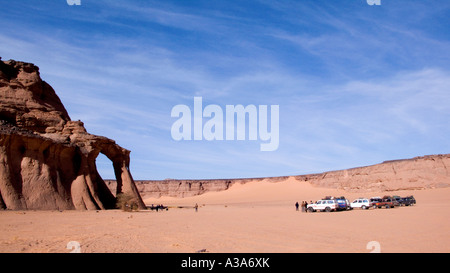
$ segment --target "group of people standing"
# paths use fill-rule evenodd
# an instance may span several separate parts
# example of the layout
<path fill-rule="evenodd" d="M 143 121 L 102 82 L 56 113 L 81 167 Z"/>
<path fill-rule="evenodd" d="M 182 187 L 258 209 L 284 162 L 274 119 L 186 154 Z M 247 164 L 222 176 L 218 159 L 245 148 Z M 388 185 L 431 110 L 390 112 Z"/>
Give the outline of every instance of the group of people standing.
<path fill-rule="evenodd" d="M 308 202 L 306 201 L 302 201 L 301 206 L 302 213 L 303 212 L 307 212 L 307 208 Z M 297 212 L 299 209 L 300 205 L 297 201 L 295 204 L 295 205 Z M 311 202 L 312 204 L 312 201 Z"/>
<path fill-rule="evenodd" d="M 157 210 L 155 211 L 162 210 L 168 210 L 168 207 L 161 204 L 159 204 L 155 206 L 154 205 L 153 203 L 150 208 L 152 210 Z"/>

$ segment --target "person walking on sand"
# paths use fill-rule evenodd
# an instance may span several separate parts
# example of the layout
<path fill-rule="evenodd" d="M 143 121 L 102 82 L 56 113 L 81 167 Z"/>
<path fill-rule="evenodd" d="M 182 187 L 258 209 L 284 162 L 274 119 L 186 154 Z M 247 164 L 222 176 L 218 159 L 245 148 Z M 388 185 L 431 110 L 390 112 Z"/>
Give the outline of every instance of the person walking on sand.
<path fill-rule="evenodd" d="M 295 203 L 296 211 L 300 210 L 299 209 L 299 203 L 297 202 Z"/>
<path fill-rule="evenodd" d="M 195 212 L 198 212 L 198 204 L 196 203 L 194 207 L 195 208 Z"/>
<path fill-rule="evenodd" d="M 301 208 L 302 208 L 302 212 L 305 212 L 306 210 L 306 206 L 305 201 L 302 201 Z"/>

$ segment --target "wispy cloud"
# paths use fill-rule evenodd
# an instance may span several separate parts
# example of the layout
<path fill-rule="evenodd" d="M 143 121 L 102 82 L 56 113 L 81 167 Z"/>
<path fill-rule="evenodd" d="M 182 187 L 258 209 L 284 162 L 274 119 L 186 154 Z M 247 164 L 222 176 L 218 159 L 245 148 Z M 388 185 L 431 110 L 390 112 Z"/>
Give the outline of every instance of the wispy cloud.
<path fill-rule="evenodd" d="M 409 1 L 391 1 L 378 9 L 369 6 L 363 1 L 205 1 L 201 2 L 153 1 L 84 1 L 79 9 L 45 0 L 41 6 L 30 0 L 4 2 L 4 9 L 0 10 L 0 22 L 4 27 L 0 37 L 0 55 L 5 59 L 10 58 L 36 63 L 41 69 L 41 76 L 55 88 L 73 119 L 81 119 L 91 133 L 108 136 L 131 152 L 134 179 L 247 177 L 315 172 L 376 163 L 384 160 L 433 153 L 444 153 L 450 150 L 448 122 L 450 99 L 449 44 L 446 17 L 450 4 L 433 1 L 413 3 Z M 170 116 L 171 108 L 177 104 L 192 105 L 194 96 L 202 96 L 205 104 L 280 105 L 280 148 L 274 153 L 259 152 L 259 142 L 244 141 L 240 142 L 174 141 L 169 134 L 173 120 Z"/>

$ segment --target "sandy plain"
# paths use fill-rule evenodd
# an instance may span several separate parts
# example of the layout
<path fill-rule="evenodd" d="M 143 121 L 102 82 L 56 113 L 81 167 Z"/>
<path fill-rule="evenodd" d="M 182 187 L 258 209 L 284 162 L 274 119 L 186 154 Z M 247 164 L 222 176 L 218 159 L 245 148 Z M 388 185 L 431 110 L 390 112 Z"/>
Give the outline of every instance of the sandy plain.
<path fill-rule="evenodd" d="M 119 210 L 93 211 L 0 211 L 0 252 L 64 253 L 78 250 L 83 253 L 127 253 L 131 252 L 162 253 L 190 253 L 201 251 L 216 253 L 252 253 L 355 252 L 366 253 L 377 250 L 367 245 L 375 240 L 380 252 L 450 252 L 450 188 L 392 192 L 379 192 L 355 193 L 332 189 L 314 187 L 307 183 L 290 178 L 278 183 L 265 181 L 234 185 L 227 191 L 209 193 L 187 198 L 174 198 L 144 199 L 146 205 L 163 204 L 170 207 L 167 211 L 150 211 L 126 212 Z M 316 200 L 326 196 L 346 196 L 350 201 L 359 197 L 382 196 L 386 194 L 403 196 L 414 195 L 418 203 L 414 206 L 389 209 L 377 209 L 330 212 L 303 213 L 295 210 L 295 202 Z M 199 208 L 197 213 L 192 207 L 197 203 Z"/>

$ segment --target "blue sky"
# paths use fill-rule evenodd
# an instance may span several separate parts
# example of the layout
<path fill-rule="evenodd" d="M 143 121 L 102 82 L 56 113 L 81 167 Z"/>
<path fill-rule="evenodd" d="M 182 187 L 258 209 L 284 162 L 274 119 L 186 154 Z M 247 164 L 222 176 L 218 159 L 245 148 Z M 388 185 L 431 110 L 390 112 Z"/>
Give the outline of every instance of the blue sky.
<path fill-rule="evenodd" d="M 369 6 L 365 0 L 232 1 L 228 0 L 205 1 L 81 0 L 81 6 L 68 6 L 65 0 L 0 0 L 0 55 L 4 60 L 12 59 L 35 63 L 40 67 L 41 77 L 53 86 L 73 120 L 82 120 L 90 133 L 109 137 L 132 152 L 130 168 L 135 179 L 193 178 L 198 179 L 277 176 L 313 173 L 374 164 L 387 160 L 450 152 L 450 24 L 450 1 L 381 0 L 381 6 Z M 202 96 L 203 104 L 232 105 L 280 105 L 280 145 L 275 152 L 263 152 L 259 150 L 260 141 L 174 141 L 170 131 L 175 118 L 170 117 L 171 109 L 178 104 L 193 106 L 193 96 Z M 102 157 L 98 157 L 98 168 L 104 179 L 115 177 L 110 162 Z"/>

